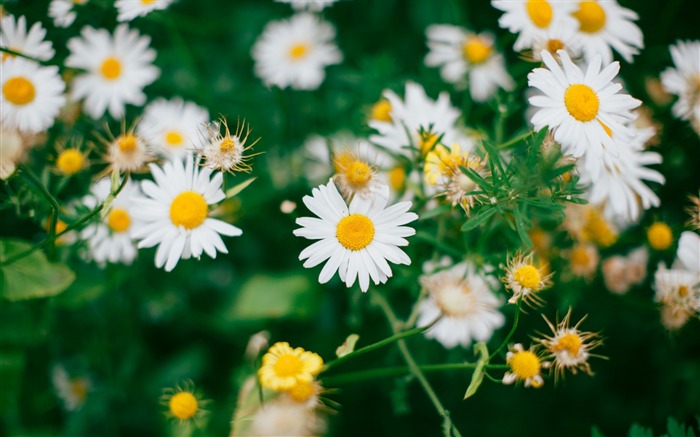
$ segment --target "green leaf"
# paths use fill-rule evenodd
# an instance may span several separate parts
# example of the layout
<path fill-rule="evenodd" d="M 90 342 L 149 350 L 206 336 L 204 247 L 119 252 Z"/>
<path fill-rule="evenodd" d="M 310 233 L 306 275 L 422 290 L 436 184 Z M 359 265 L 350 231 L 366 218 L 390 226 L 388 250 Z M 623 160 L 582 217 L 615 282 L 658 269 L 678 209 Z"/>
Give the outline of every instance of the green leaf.
<path fill-rule="evenodd" d="M 0 282 L 2 286 L 2 298 L 12 301 L 49 297 L 59 294 L 69 287 L 75 279 L 75 274 L 66 266 L 62 264 L 49 262 L 41 251 L 36 251 L 27 256 L 0 268 Z M 31 244 L 20 240 L 12 239 L 2 239 L 0 243 L 0 262 L 18 253 L 24 252 L 32 248 Z"/>
<path fill-rule="evenodd" d="M 350 334 L 347 338 L 343 344 L 336 349 L 336 356 L 339 358 L 349 354 L 353 352 L 356 344 L 360 336 L 356 334 Z"/>
<path fill-rule="evenodd" d="M 483 381 L 484 375 L 483 369 L 489 363 L 489 354 L 485 342 L 479 342 L 474 347 L 475 354 L 479 354 L 480 356 L 470 382 L 463 399 L 465 400 L 475 394 Z"/>
<path fill-rule="evenodd" d="M 257 179 L 257 177 L 253 177 L 251 178 L 250 178 L 245 181 L 238 184 L 226 191 L 226 198 L 231 198 L 239 194 L 240 193 L 251 184 L 251 183 Z"/>
<path fill-rule="evenodd" d="M 628 434 L 629 437 L 654 437 L 653 434 L 652 430 L 648 428 L 646 428 L 636 423 L 634 423 L 631 427 Z"/>
<path fill-rule="evenodd" d="M 604 435 L 597 426 L 593 426 L 591 429 L 591 437 L 605 437 Z"/>
<path fill-rule="evenodd" d="M 471 230 L 482 225 L 492 216 L 497 212 L 497 209 L 492 207 L 487 207 L 485 206 L 479 210 L 479 211 L 474 217 L 468 218 L 466 222 L 462 225 L 461 230 L 462 232 L 466 232 Z"/>

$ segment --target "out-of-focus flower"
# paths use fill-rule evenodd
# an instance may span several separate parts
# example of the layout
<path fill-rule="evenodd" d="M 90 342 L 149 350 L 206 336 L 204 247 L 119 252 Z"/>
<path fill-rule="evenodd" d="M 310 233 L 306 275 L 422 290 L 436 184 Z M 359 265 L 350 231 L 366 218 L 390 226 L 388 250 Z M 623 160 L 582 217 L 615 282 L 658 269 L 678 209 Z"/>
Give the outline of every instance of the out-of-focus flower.
<path fill-rule="evenodd" d="M 87 377 L 71 377 L 63 366 L 57 365 L 52 370 L 51 379 L 56 393 L 61 400 L 63 404 L 64 409 L 68 411 L 75 411 L 81 408 L 86 399 L 91 387 L 91 383 Z"/>
<path fill-rule="evenodd" d="M 251 361 L 255 361 L 262 350 L 267 349 L 270 338 L 270 334 L 268 330 L 264 330 L 256 333 L 251 336 L 248 342 L 246 347 L 245 354 L 246 358 Z"/>
<path fill-rule="evenodd" d="M 296 202 L 295 202 L 288 200 L 284 200 L 280 205 L 280 211 L 285 214 L 290 214 L 295 210 L 297 206 Z"/>
<path fill-rule="evenodd" d="M 686 224 L 690 228 L 696 230 L 700 230 L 700 195 L 696 196 L 690 195 L 688 197 L 692 205 L 686 208 L 686 212 L 690 217 Z"/>
<path fill-rule="evenodd" d="M 182 157 L 189 151 L 193 151 L 200 135 L 200 129 L 209 119 L 209 114 L 207 110 L 191 102 L 187 102 L 180 98 L 175 98 L 167 100 L 161 98 L 155 100 L 147 105 L 142 118 L 137 127 L 137 133 L 161 155 L 166 157 L 175 156 Z"/>
<path fill-rule="evenodd" d="M 661 75 L 661 79 L 664 89 L 668 92 L 678 96 L 678 100 L 674 105 L 672 109 L 674 116 L 686 120 L 691 120 L 693 126 L 700 135 L 700 99 L 700 41 L 678 41 L 675 45 L 669 46 L 675 68 L 667 68 Z"/>
<path fill-rule="evenodd" d="M 252 131 L 249 125 L 244 121 L 238 122 L 235 130 L 232 135 L 229 129 L 226 119 L 222 117 L 219 121 L 207 124 L 206 127 L 206 134 L 203 134 L 197 149 L 201 153 L 204 158 L 204 165 L 214 170 L 219 170 L 223 172 L 249 172 L 253 169 L 247 161 L 254 155 L 245 155 L 245 152 L 251 149 L 259 140 L 259 138 L 254 140 L 250 144 L 246 144 Z M 221 130 L 223 125 L 223 135 Z"/>
<path fill-rule="evenodd" d="M 367 198 L 381 194 L 383 185 L 377 178 L 377 168 L 366 157 L 360 156 L 369 153 L 366 151 L 359 151 L 355 152 L 348 148 L 333 154 L 333 165 L 335 172 L 333 179 L 339 187 L 340 191 L 346 199 L 350 199 L 356 195 Z"/>
<path fill-rule="evenodd" d="M 626 294 L 632 286 L 639 284 L 645 279 L 647 272 L 648 251 L 645 246 L 636 249 L 626 256 L 613 256 L 603 261 L 602 266 L 602 271 L 606 287 L 612 292 L 618 294 Z"/>
<path fill-rule="evenodd" d="M 598 251 L 594 244 L 577 244 L 564 254 L 568 258 L 571 271 L 575 276 L 590 279 L 594 276 L 600 259 Z"/>
<path fill-rule="evenodd" d="M 274 0 L 283 3 L 287 3 L 291 5 L 293 9 L 297 11 L 304 10 L 315 12 L 319 12 L 339 0 Z"/>
<path fill-rule="evenodd" d="M 107 129 L 107 137 L 103 137 L 99 136 L 100 141 L 106 149 L 104 160 L 109 163 L 107 173 L 115 170 L 121 173 L 128 171 L 131 172 L 141 172 L 146 168 L 146 164 L 154 158 L 144 139 L 135 133 L 135 125 L 128 130 L 122 125 L 122 131 L 120 135 L 116 137 Z"/>
<path fill-rule="evenodd" d="M 26 153 L 28 146 L 26 138 L 17 129 L 11 128 L 7 128 L 4 123 L 0 123 L 0 179 L 4 180 L 10 177 L 14 172 L 17 166 L 23 159 Z"/>
<path fill-rule="evenodd" d="M 203 409 L 208 401 L 202 399 L 201 393 L 196 390 L 193 381 L 187 381 L 182 384 L 178 384 L 175 388 L 166 388 L 163 393 L 160 399 L 161 403 L 167 408 L 166 415 L 171 418 L 177 420 L 180 424 L 184 424 L 193 422 L 195 423 L 203 417 L 207 412 Z"/>
<path fill-rule="evenodd" d="M 527 387 L 539 388 L 544 384 L 544 380 L 541 375 L 541 369 L 548 369 L 552 364 L 547 361 L 543 361 L 535 352 L 532 347 L 528 350 L 524 350 L 522 344 L 518 343 L 511 347 L 506 356 L 506 362 L 510 367 L 510 371 L 505 372 L 502 382 L 505 384 L 511 384 L 517 381 L 523 381 L 526 388 Z"/>
<path fill-rule="evenodd" d="M 143 0 L 139 1 L 129 0 L 116 0 L 114 5 L 118 12 L 117 20 L 121 22 L 130 21 L 137 17 L 146 15 L 153 11 L 166 9 L 174 0 Z"/>
<path fill-rule="evenodd" d="M 61 174 L 65 176 L 71 176 L 81 171 L 89 166 L 88 158 L 89 151 L 85 150 L 81 150 L 80 144 L 76 141 L 67 147 L 66 144 L 59 144 L 57 147 L 58 154 L 55 161 L 56 170 Z"/>
<path fill-rule="evenodd" d="M 647 230 L 647 239 L 650 245 L 653 249 L 661 251 L 668 249 L 672 245 L 674 240 L 672 230 L 666 223 L 657 221 L 650 226 Z"/>
<path fill-rule="evenodd" d="M 323 359 L 317 354 L 312 352 L 306 351 L 302 347 L 293 348 L 286 342 L 279 342 L 274 344 L 262 358 L 262 364 L 258 372 L 258 377 L 261 385 L 275 391 L 285 391 L 291 389 L 300 382 L 312 382 L 317 374 L 322 370 L 323 364 Z"/>
<path fill-rule="evenodd" d="M 61 27 L 65 28 L 70 26 L 75 20 L 77 15 L 75 11 L 73 10 L 76 5 L 84 5 L 89 0 L 51 0 L 49 7 L 48 14 L 53 20 L 54 25 L 57 27 Z"/>
<path fill-rule="evenodd" d="M 320 435 L 325 431 L 326 423 L 324 419 L 314 410 L 293 401 L 286 397 L 281 396 L 273 400 L 264 404 L 253 416 L 250 431 L 251 435 L 256 436 L 264 436 L 275 437 L 284 435 L 293 436 L 316 436 Z"/>
<path fill-rule="evenodd" d="M 540 291 L 552 285 L 551 277 L 554 273 L 545 274 L 545 269 L 534 263 L 532 253 L 526 255 L 519 252 L 508 260 L 505 276 L 501 278 L 507 289 L 511 290 L 513 294 L 507 303 L 513 304 L 517 303 L 520 298 L 524 303 L 540 305 L 543 301 L 539 294 Z"/>
<path fill-rule="evenodd" d="M 544 34 L 533 37 L 531 45 L 533 49 L 523 52 L 526 58 L 530 58 L 534 61 L 542 62 L 541 52 L 544 50 L 550 53 L 553 57 L 557 57 L 557 50 L 565 50 L 572 59 L 576 59 L 580 58 L 582 51 L 582 45 L 576 27 L 567 25 L 560 21 L 557 23 L 549 26 Z"/>
<path fill-rule="evenodd" d="M 22 54 L 42 61 L 46 61 L 52 58 L 55 53 L 52 42 L 48 40 L 44 41 L 46 35 L 46 31 L 39 22 L 34 23 L 31 28 L 27 31 L 26 17 L 22 16 L 16 19 L 15 16 L 9 14 L 2 17 L 0 28 L 0 46 Z M 2 62 L 15 56 L 4 51 L 1 56 Z"/>

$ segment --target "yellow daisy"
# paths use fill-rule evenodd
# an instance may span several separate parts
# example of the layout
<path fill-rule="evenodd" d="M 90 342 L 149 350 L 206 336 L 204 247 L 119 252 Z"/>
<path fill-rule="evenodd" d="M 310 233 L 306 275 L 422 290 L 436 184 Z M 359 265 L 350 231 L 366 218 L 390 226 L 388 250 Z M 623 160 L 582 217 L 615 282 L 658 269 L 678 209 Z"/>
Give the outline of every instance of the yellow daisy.
<path fill-rule="evenodd" d="M 279 342 L 274 344 L 262 358 L 262 365 L 258 372 L 259 381 L 262 386 L 276 391 L 284 391 L 289 390 L 296 386 L 299 382 L 311 382 L 315 376 L 320 372 L 323 366 L 323 360 L 318 354 L 306 351 L 301 347 L 293 348 L 286 342 Z"/>

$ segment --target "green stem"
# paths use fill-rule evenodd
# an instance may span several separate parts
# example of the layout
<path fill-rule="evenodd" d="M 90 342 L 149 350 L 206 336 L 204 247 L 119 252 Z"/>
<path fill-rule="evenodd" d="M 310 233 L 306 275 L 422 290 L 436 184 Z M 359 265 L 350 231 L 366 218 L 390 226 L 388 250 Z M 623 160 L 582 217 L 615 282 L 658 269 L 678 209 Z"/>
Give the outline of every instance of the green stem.
<path fill-rule="evenodd" d="M 18 52 L 9 48 L 0 46 L 0 52 L 3 52 L 13 56 L 16 56 L 31 60 L 40 64 L 45 65 L 53 65 L 45 61 L 27 55 L 20 52 Z"/>
<path fill-rule="evenodd" d="M 332 376 L 327 378 L 323 378 L 324 385 L 328 387 L 380 378 L 399 376 L 411 373 L 411 369 L 404 366 L 398 366 L 384 368 L 353 372 Z M 450 363 L 448 364 L 422 365 L 418 366 L 420 370 L 425 373 L 456 370 L 473 369 L 476 367 L 477 363 Z M 483 368 L 498 370 L 511 368 L 507 365 L 487 365 Z"/>
<path fill-rule="evenodd" d="M 497 142 L 498 145 L 496 147 L 497 150 L 501 150 L 506 149 L 532 136 L 532 132 L 527 132 L 525 133 L 515 137 L 501 144 L 498 144 L 501 142 Z"/>
<path fill-rule="evenodd" d="M 490 355 L 489 360 L 493 359 L 508 343 L 514 334 L 517 327 L 521 310 L 522 302 L 522 296 L 518 301 L 517 305 L 515 310 L 514 321 L 513 325 L 508 335 L 497 349 Z"/>
<path fill-rule="evenodd" d="M 60 209 L 60 205 L 53 195 L 51 194 L 38 177 L 27 167 L 20 163 L 19 167 L 20 171 L 20 175 L 22 178 L 26 178 L 27 182 L 30 183 L 40 190 L 41 194 L 50 202 L 52 211 L 50 216 L 48 233 L 49 231 L 49 242 L 52 242 L 49 253 L 51 259 L 55 258 L 56 226 Z"/>

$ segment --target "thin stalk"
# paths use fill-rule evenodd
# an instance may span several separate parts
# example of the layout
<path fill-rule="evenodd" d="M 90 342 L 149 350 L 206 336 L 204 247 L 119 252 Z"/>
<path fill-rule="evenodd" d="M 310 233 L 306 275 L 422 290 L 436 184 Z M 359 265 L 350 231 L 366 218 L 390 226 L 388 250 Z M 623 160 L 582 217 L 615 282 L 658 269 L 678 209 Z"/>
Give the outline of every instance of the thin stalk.
<path fill-rule="evenodd" d="M 49 250 L 49 254 L 51 259 L 55 258 L 55 250 L 56 226 L 60 209 L 60 205 L 53 195 L 48 190 L 37 176 L 27 167 L 22 164 L 19 165 L 20 171 L 20 176 L 39 189 L 41 193 L 50 203 L 52 211 L 50 216 L 48 233 L 49 231 L 49 239 L 52 244 Z"/>
<path fill-rule="evenodd" d="M 489 360 L 493 359 L 508 343 L 514 334 L 517 327 L 522 304 L 522 296 L 518 301 L 515 312 L 513 325 L 508 335 L 497 349 L 490 355 Z"/>
<path fill-rule="evenodd" d="M 527 132 L 523 134 L 522 134 L 511 139 L 501 144 L 497 143 L 496 149 L 501 150 L 506 149 L 532 136 L 532 132 Z"/>
<path fill-rule="evenodd" d="M 326 378 L 323 378 L 324 385 L 328 387 L 386 377 L 400 376 L 411 373 L 411 368 L 404 366 L 391 367 L 346 373 Z M 477 363 L 451 363 L 447 364 L 421 365 L 417 367 L 424 373 L 459 370 L 472 369 L 476 367 Z M 500 370 L 510 368 L 507 365 L 485 365 L 485 369 Z"/>

